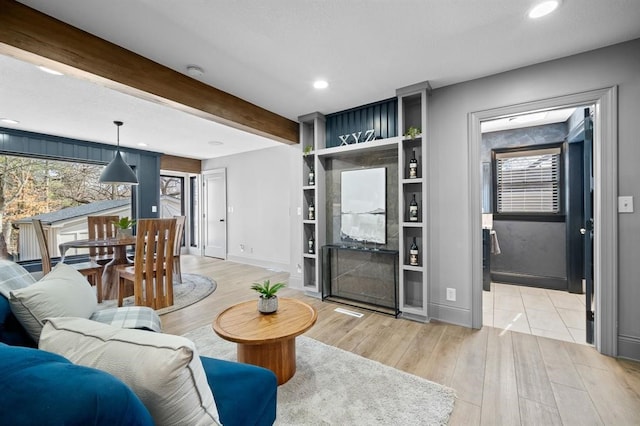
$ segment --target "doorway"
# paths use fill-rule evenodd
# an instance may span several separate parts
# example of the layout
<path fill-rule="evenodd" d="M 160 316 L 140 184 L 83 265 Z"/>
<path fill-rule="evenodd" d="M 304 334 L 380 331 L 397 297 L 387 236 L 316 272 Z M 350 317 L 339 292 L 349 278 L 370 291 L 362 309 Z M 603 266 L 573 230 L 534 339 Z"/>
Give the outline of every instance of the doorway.
<path fill-rule="evenodd" d="M 591 240 L 585 229 L 593 216 L 590 203 L 592 178 L 591 122 L 593 105 L 532 112 L 483 121 L 481 125 L 482 137 L 481 158 L 483 179 L 482 184 L 483 248 L 489 246 L 483 264 L 483 325 L 582 344 L 593 342 L 591 269 L 584 260 L 592 255 L 592 249 L 586 250 Z"/>
<path fill-rule="evenodd" d="M 204 256 L 214 257 L 226 260 L 227 250 L 227 222 L 226 175 L 226 169 L 222 168 L 209 171 L 203 173 L 205 208 L 203 220 L 204 224 Z"/>
<path fill-rule="evenodd" d="M 593 207 L 594 215 L 593 234 L 594 250 L 593 254 L 594 296 L 594 310 L 597 314 L 594 320 L 594 344 L 597 350 L 608 355 L 615 356 L 617 352 L 617 330 L 616 326 L 617 308 L 617 216 L 616 208 L 617 190 L 617 87 L 609 88 L 501 108 L 469 113 L 469 183 L 471 222 L 470 226 L 472 242 L 471 252 L 472 264 L 472 323 L 474 328 L 480 328 L 482 324 L 482 290 L 483 286 L 481 209 L 482 205 L 481 187 L 477 182 L 482 179 L 480 158 L 481 138 L 481 122 L 498 117 L 506 117 L 530 111 L 542 111 L 566 107 L 594 104 L 595 113 L 594 118 L 593 159 L 594 177 Z"/>
<path fill-rule="evenodd" d="M 186 216 L 183 238 L 181 244 L 181 253 L 201 255 L 199 232 L 200 228 L 199 219 L 201 215 L 199 199 L 200 199 L 200 186 L 201 179 L 199 175 L 172 171 L 161 171 L 160 180 L 160 193 L 159 218 L 171 218 L 175 216 Z"/>

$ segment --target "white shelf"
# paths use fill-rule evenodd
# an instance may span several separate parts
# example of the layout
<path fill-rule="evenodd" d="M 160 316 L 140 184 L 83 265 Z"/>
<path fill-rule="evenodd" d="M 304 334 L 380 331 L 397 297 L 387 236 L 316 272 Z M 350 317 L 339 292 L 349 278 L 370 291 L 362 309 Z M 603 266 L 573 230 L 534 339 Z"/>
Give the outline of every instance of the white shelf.
<path fill-rule="evenodd" d="M 402 226 L 408 228 L 419 228 L 423 227 L 423 223 L 421 222 L 402 222 Z"/>
<path fill-rule="evenodd" d="M 303 253 L 303 257 L 306 258 L 317 259 L 317 254 L 315 254 Z"/>
<path fill-rule="evenodd" d="M 315 190 L 315 185 L 309 186 L 308 184 L 307 186 L 303 186 L 302 189 L 305 190 Z"/>
<path fill-rule="evenodd" d="M 403 270 L 419 272 L 423 272 L 424 270 L 423 266 L 416 266 L 403 264 L 402 267 Z"/>
<path fill-rule="evenodd" d="M 315 224 L 316 222 L 317 221 L 313 220 L 304 219 L 303 222 L 305 224 Z"/>
<path fill-rule="evenodd" d="M 424 179 L 422 178 L 405 178 L 401 179 L 401 181 L 402 184 L 422 184 L 424 183 Z"/>
<path fill-rule="evenodd" d="M 364 152 L 368 152 L 375 151 L 393 149 L 397 146 L 400 140 L 400 137 L 394 137 L 390 138 L 382 139 L 372 141 L 327 148 L 317 150 L 316 155 L 320 158 L 325 158 L 337 156 L 343 157 L 349 155 L 349 154 L 358 155 Z"/>

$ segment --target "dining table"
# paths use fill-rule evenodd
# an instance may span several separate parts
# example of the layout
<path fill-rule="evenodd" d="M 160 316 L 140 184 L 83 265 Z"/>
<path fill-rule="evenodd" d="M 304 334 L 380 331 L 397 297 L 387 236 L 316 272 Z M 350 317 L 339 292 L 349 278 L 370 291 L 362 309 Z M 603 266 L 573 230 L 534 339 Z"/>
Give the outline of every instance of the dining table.
<path fill-rule="evenodd" d="M 97 248 L 102 247 L 106 248 L 113 247 L 113 257 L 110 262 L 106 263 L 103 268 L 102 276 L 103 290 L 103 300 L 113 299 L 117 299 L 118 285 L 118 277 L 115 267 L 119 265 L 130 264 L 134 264 L 127 256 L 127 247 L 135 246 L 136 242 L 136 237 L 132 236 L 125 236 L 125 237 L 98 239 L 81 239 L 64 242 L 59 244 L 59 249 L 61 256 L 60 262 L 64 263 L 66 253 L 70 248 L 86 249 L 94 247 Z"/>

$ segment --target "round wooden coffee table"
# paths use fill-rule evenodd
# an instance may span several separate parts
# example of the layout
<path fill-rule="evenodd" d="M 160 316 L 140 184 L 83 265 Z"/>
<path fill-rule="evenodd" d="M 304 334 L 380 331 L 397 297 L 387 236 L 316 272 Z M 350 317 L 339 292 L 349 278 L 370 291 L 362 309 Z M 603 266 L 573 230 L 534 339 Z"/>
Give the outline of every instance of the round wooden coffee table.
<path fill-rule="evenodd" d="M 214 331 L 223 339 L 237 343 L 237 361 L 268 368 L 276 374 L 279 385 L 286 383 L 296 372 L 296 361 L 295 338 L 303 333 L 313 326 L 317 319 L 317 312 L 313 307 L 299 300 L 288 298 L 279 298 L 278 308 L 277 312 L 270 314 L 261 314 L 257 309 L 257 299 L 231 306 L 219 314 L 213 324 Z"/>

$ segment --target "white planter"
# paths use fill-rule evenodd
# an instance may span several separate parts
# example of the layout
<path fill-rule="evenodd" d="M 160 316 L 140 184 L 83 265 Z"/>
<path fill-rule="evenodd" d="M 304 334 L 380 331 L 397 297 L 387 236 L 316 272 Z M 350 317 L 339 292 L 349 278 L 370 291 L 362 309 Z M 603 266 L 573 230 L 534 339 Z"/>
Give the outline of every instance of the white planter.
<path fill-rule="evenodd" d="M 278 299 L 276 295 L 270 298 L 265 298 L 260 296 L 258 300 L 258 311 L 264 314 L 268 314 L 276 312 L 278 308 Z"/>
<path fill-rule="evenodd" d="M 116 238 L 119 239 L 125 239 L 130 238 L 134 235 L 132 235 L 133 230 L 130 228 L 126 229 L 122 229 L 118 228 L 116 231 Z"/>

